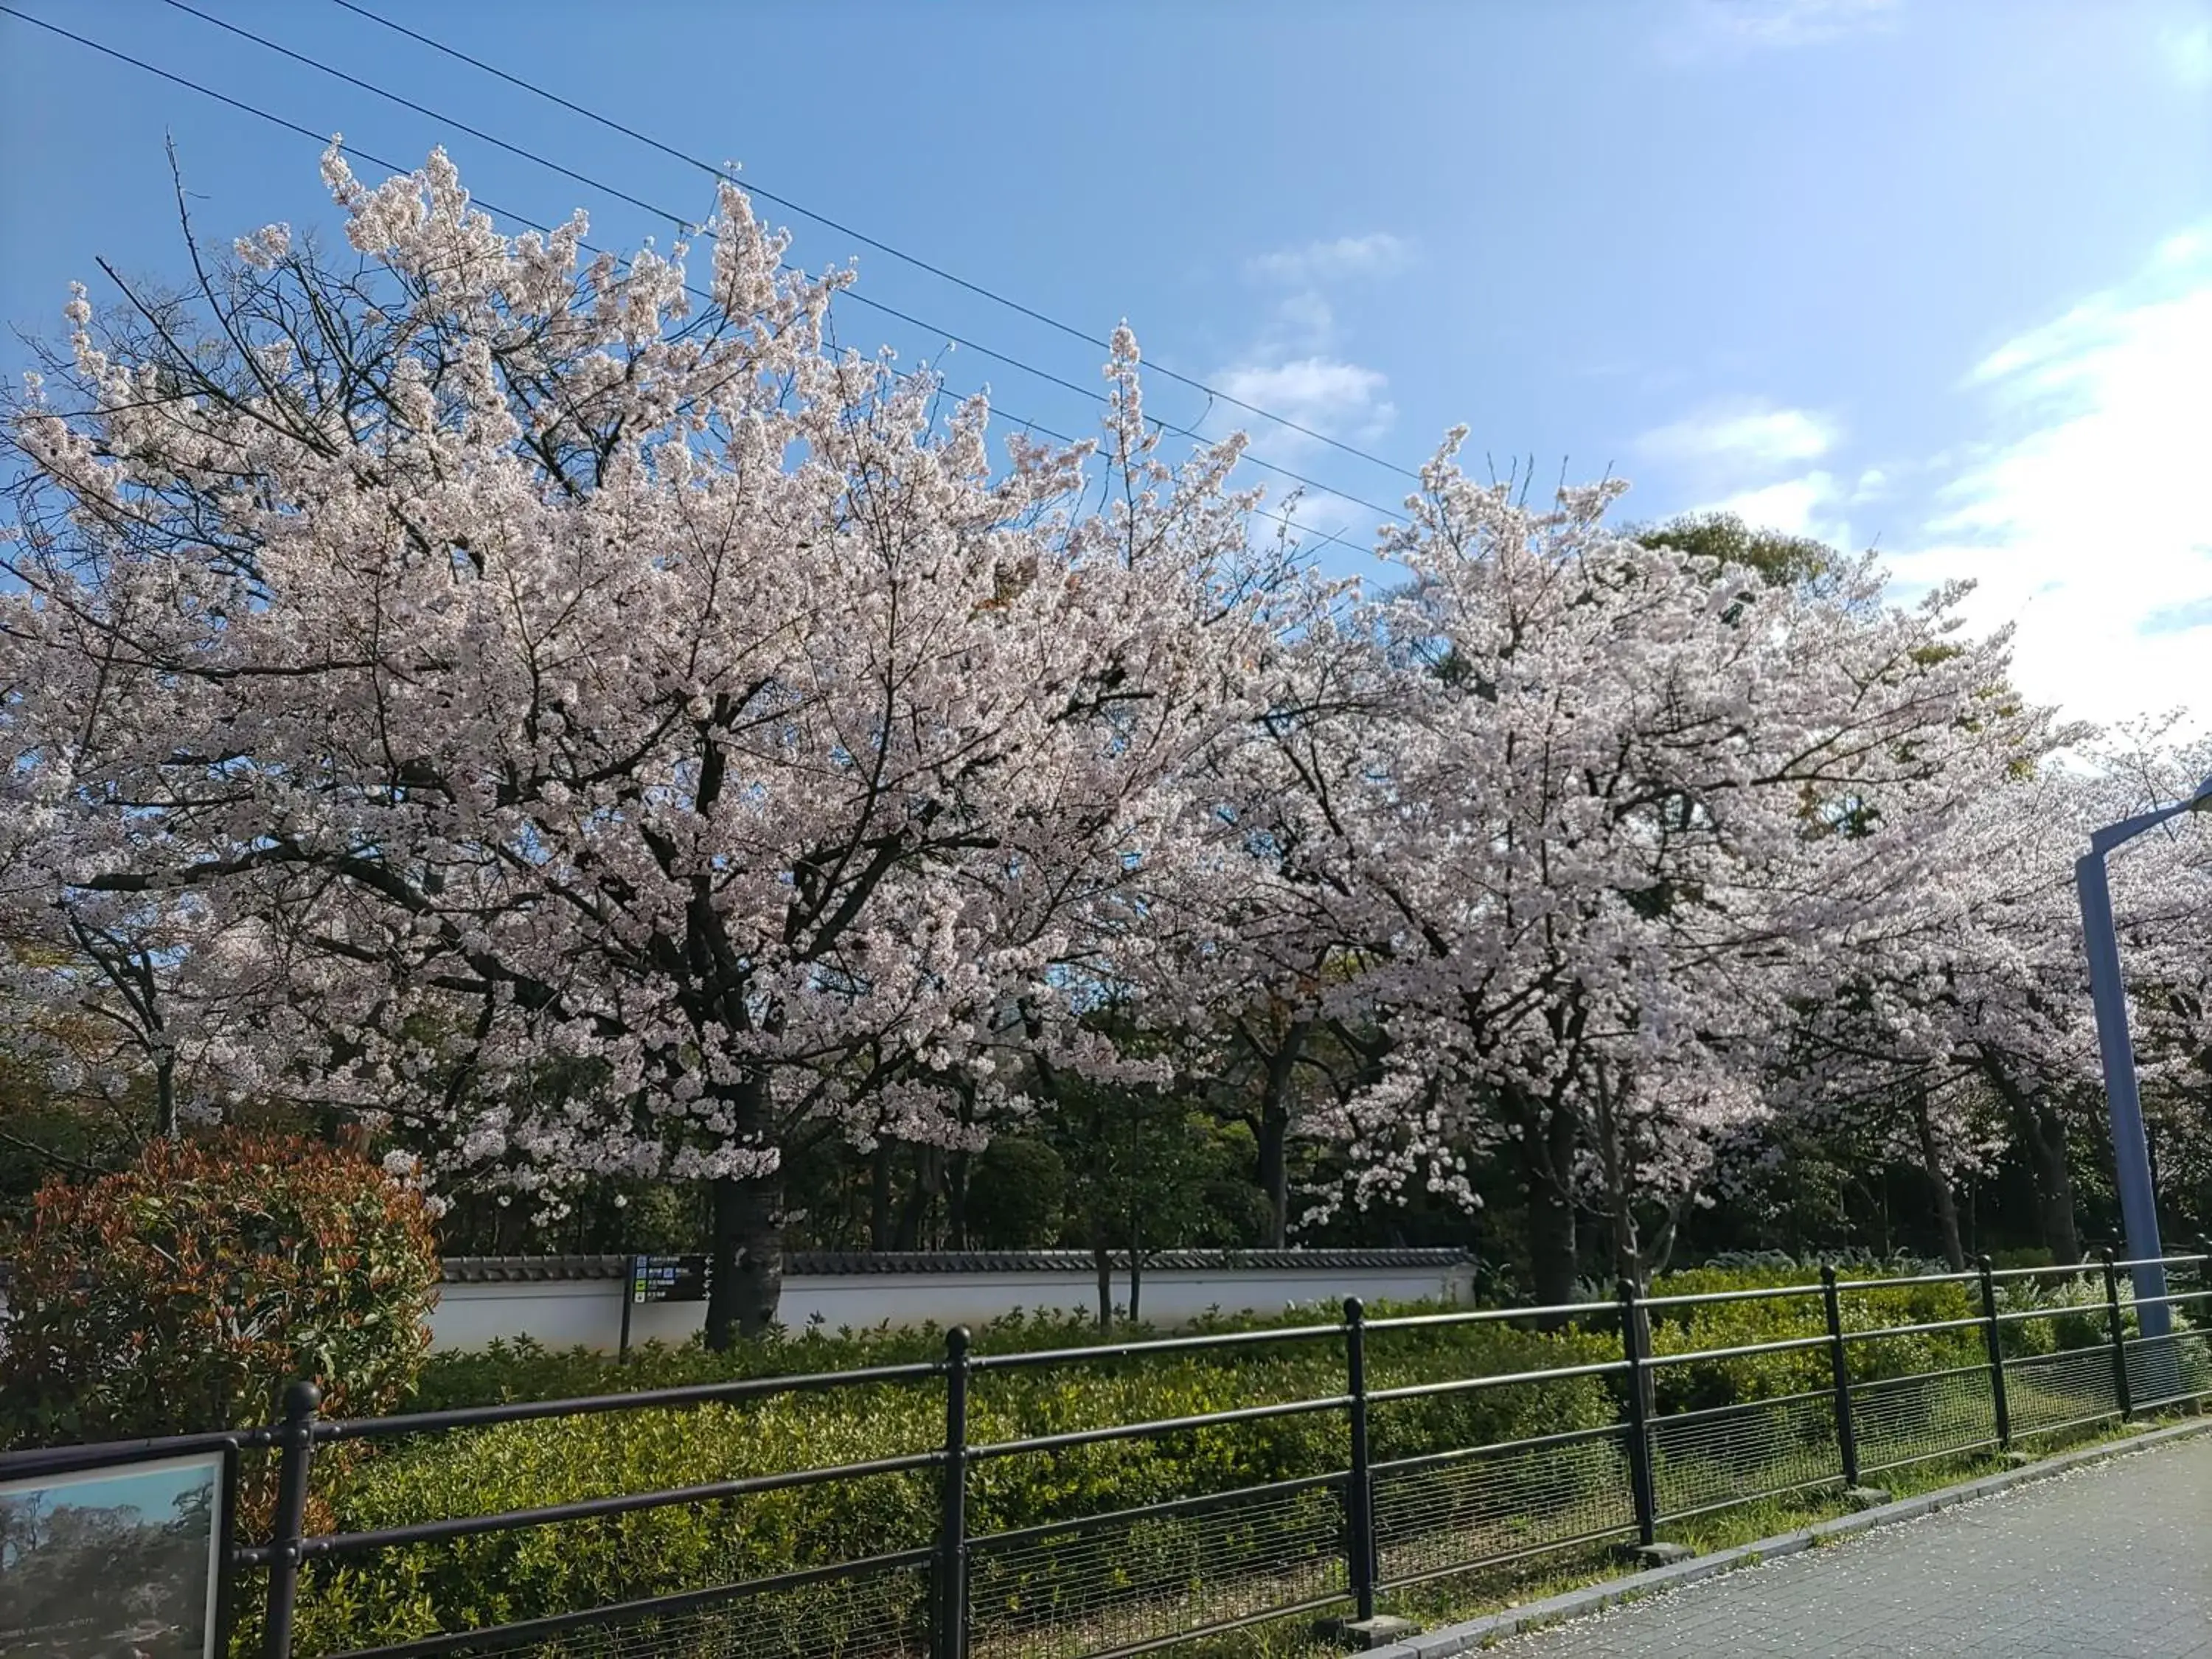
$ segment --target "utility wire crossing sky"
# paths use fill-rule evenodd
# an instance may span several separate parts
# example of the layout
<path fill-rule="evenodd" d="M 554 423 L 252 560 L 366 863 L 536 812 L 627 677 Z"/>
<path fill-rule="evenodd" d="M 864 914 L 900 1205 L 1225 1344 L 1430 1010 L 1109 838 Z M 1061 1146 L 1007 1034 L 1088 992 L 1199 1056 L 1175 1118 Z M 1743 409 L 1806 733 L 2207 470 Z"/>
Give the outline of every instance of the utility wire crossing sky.
<path fill-rule="evenodd" d="M 867 49 L 830 53 L 819 9 L 722 10 L 669 0 L 624 15 L 555 3 L 519 30 L 506 8 L 119 0 L 70 7 L 0 6 L 0 143 L 40 165 L 10 168 L 0 193 L 0 309 L 12 325 L 52 334 L 70 277 L 173 271 L 179 251 L 164 138 L 173 137 L 197 226 L 225 238 L 271 220 L 334 224 L 307 143 L 342 130 L 360 167 L 406 167 L 443 143 L 483 205 L 518 228 L 589 210 L 598 245 L 620 248 L 707 217 L 722 156 L 756 198 L 799 220 L 793 260 L 813 269 L 859 256 L 870 337 L 975 390 L 983 357 L 1000 419 L 1058 438 L 1096 430 L 1105 332 L 1126 315 L 1146 346 L 1152 415 L 1184 441 L 1246 426 L 1252 467 L 1331 570 L 1375 574 L 1364 548 L 1449 425 L 1470 425 L 1469 453 L 1540 458 L 1543 482 L 1626 474 L 1635 521 L 1706 507 L 1883 556 L 1896 598 L 1972 578 L 1975 624 L 2018 629 L 2016 679 L 2031 696 L 2107 722 L 2179 710 L 2200 725 L 2212 622 L 2212 539 L 2192 491 L 2208 437 L 2196 390 L 2212 377 L 2212 3 L 1626 0 L 1612 6 L 1274 9 L 842 8 L 836 36 Z M 272 120 L 302 142 L 267 144 Z"/>

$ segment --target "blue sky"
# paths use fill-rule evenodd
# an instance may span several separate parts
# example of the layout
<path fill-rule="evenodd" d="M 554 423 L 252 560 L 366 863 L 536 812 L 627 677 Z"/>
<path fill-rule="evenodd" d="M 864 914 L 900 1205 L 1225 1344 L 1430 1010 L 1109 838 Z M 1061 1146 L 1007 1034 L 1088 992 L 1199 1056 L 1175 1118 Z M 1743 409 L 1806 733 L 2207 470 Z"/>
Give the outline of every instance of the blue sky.
<path fill-rule="evenodd" d="M 220 1476 L 216 1462 L 208 1457 L 161 1461 L 115 1470 L 95 1470 L 7 1482 L 0 1489 L 13 1498 L 43 1490 L 50 1494 L 49 1507 L 137 1508 L 144 1524 L 162 1525 L 175 1518 L 177 1499 L 186 1493 L 210 1488 Z"/>
<path fill-rule="evenodd" d="M 1533 458 L 1540 480 L 1626 475 L 1633 520 L 1712 505 L 1884 554 L 1902 596 L 1956 576 L 1977 579 L 1976 622 L 2018 625 L 2018 678 L 2031 694 L 2104 720 L 2185 706 L 2212 718 L 2212 524 L 2201 487 L 2212 463 L 2212 0 L 1467 0 L 1386 4 L 766 4 L 363 2 L 376 10 L 853 227 L 1099 335 L 1127 317 L 1150 357 L 1408 467 L 1463 421 L 1474 458 Z M 0 19 L 0 319 L 52 330 L 71 276 L 180 270 L 163 137 L 174 136 L 200 228 L 223 240 L 270 220 L 329 223 L 313 145 L 9 17 Z M 410 166 L 442 140 L 482 198 L 541 220 L 588 208 L 596 240 L 622 246 L 669 229 L 638 210 L 247 44 L 156 0 L 9 0 L 8 3 Z M 203 9 L 678 213 L 709 211 L 708 177 L 320 1 L 193 0 Z M 1096 406 L 1019 370 L 941 343 L 947 331 L 1091 386 L 1098 351 L 765 203 L 814 267 L 858 256 L 863 292 L 927 321 L 935 333 L 840 303 L 844 339 L 940 361 L 955 388 L 989 384 L 1000 410 L 1066 431 L 1090 431 Z M 1360 540 L 1407 486 L 1398 474 L 1244 416 L 1255 454 L 1316 480 L 1305 517 Z M 1226 424 L 1200 392 L 1154 380 L 1147 406 L 1177 422 Z"/>

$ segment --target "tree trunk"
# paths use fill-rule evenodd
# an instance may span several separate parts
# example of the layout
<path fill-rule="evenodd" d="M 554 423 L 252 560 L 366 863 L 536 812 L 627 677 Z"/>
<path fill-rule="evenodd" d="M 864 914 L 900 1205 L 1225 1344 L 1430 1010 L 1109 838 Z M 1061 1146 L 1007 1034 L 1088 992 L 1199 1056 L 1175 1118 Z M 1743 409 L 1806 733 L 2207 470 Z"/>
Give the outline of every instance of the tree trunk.
<path fill-rule="evenodd" d="M 1258 1131 L 1258 1179 L 1269 1208 L 1269 1249 L 1286 1249 L 1288 1210 L 1287 1144 L 1291 1120 L 1291 1102 L 1297 1062 L 1312 1024 L 1310 1021 L 1293 1022 L 1275 1049 L 1268 1056 L 1263 1083 Z"/>
<path fill-rule="evenodd" d="M 784 1165 L 779 1158 L 769 1173 L 750 1176 L 720 1176 L 713 1181 L 711 1272 L 706 1322 L 707 1346 L 725 1352 L 738 1337 L 752 1338 L 765 1333 L 775 1317 L 780 1301 L 783 1269 Z M 755 1076 L 738 1085 L 729 1097 L 734 1134 L 742 1143 L 764 1147 L 772 1146 L 771 1100 L 767 1079 Z"/>
<path fill-rule="evenodd" d="M 2029 1112 L 2031 1131 L 2026 1139 L 2036 1178 L 2040 1230 L 2055 1263 L 2069 1266 L 2081 1261 L 2081 1249 L 2075 1210 L 2075 1198 L 2066 1143 L 2066 1127 L 2063 1115 L 2046 1105 L 2038 1103 Z"/>
<path fill-rule="evenodd" d="M 1953 1272 L 1964 1272 L 1966 1263 L 1966 1253 L 1961 1238 L 1959 1213 L 1952 1186 L 1943 1170 L 1925 1089 L 1915 1089 L 1912 1092 L 1913 1113 L 1923 1169 L 1930 1186 L 1946 1261 Z"/>
<path fill-rule="evenodd" d="M 934 1195 L 934 1150 L 919 1146 L 915 1149 L 915 1179 L 902 1209 L 895 1239 L 895 1249 L 903 1253 L 921 1249 L 922 1226 Z"/>
<path fill-rule="evenodd" d="M 1985 1062 L 1983 1068 L 2005 1103 L 2016 1140 L 2027 1155 L 2037 1198 L 2039 1231 L 2056 1265 L 2079 1263 L 2081 1255 L 2063 1115 L 2045 1099 L 2033 1097 L 2000 1065 Z"/>
<path fill-rule="evenodd" d="M 706 1325 L 706 1343 L 712 1351 L 726 1352 L 737 1339 L 763 1335 L 775 1319 L 780 1300 L 783 1271 L 782 1182 L 781 1172 L 768 1176 L 717 1178 L 713 1184 L 713 1257 Z"/>
<path fill-rule="evenodd" d="M 887 1139 L 878 1139 L 871 1158 L 869 1249 L 880 1254 L 891 1248 L 893 1184 L 892 1180 L 892 1143 Z"/>
<path fill-rule="evenodd" d="M 1110 1331 L 1112 1323 L 1112 1279 L 1110 1254 L 1103 1218 L 1094 1215 L 1092 1231 L 1092 1254 L 1097 1279 L 1097 1328 L 1103 1333 Z"/>
<path fill-rule="evenodd" d="M 1614 1081 L 1601 1066 L 1595 1078 L 1595 1120 L 1593 1127 L 1606 1188 L 1616 1285 L 1639 1299 L 1649 1294 L 1647 1272 L 1635 1216 L 1633 1183 L 1628 1149 L 1618 1115 Z M 1647 1419 L 1656 1411 L 1656 1377 L 1649 1369 L 1639 1370 L 1628 1381 L 1641 1395 L 1642 1408 Z M 1648 1355 L 1652 1350 L 1649 1310 L 1638 1305 L 1632 1313 L 1639 1352 Z"/>
<path fill-rule="evenodd" d="M 964 1149 L 951 1155 L 947 1188 L 947 1224 L 949 1247 L 956 1251 L 969 1249 L 967 1201 L 971 1155 Z"/>
<path fill-rule="evenodd" d="M 1141 1210 L 1133 1209 L 1130 1218 L 1129 1272 L 1131 1293 L 1127 1312 L 1128 1322 L 1133 1327 L 1140 1323 L 1140 1304 L 1143 1242 L 1142 1238 Z"/>
<path fill-rule="evenodd" d="M 1538 1305 L 1558 1305 L 1573 1302 L 1578 1267 L 1577 1218 L 1570 1183 L 1576 1126 L 1569 1115 L 1524 1098 L 1522 1104 L 1522 1146 L 1533 1288 Z"/>

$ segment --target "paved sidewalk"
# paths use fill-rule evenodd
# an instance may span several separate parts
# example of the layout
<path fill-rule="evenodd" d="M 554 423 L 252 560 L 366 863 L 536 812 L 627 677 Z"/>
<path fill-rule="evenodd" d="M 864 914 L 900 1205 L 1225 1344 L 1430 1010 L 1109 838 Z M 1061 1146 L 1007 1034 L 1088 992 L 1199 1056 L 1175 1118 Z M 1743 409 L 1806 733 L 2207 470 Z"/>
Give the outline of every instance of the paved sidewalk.
<path fill-rule="evenodd" d="M 1966 1655 L 1977 1659 L 2212 1659 L 2212 1437 L 2198 1437 L 2069 1473 L 1510 1641 L 1492 1650 L 1504 1659 L 1662 1659 L 1668 1656 L 1717 1656 L 1723 1659 L 1941 1659 Z"/>

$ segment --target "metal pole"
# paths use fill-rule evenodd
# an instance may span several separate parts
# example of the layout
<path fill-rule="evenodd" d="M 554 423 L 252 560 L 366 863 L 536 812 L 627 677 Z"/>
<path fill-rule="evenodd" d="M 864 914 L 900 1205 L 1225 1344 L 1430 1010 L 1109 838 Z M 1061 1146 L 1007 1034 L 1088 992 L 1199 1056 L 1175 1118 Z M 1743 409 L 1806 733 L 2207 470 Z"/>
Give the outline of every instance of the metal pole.
<path fill-rule="evenodd" d="M 969 1331 L 964 1327 L 955 1327 L 946 1334 L 946 1422 L 939 1566 L 938 1618 L 933 1650 L 938 1659 L 967 1659 L 968 1638 L 966 1517 L 965 1514 Z"/>
<path fill-rule="evenodd" d="M 622 1288 L 622 1307 L 618 1348 L 618 1360 L 626 1361 L 631 1343 L 633 1304 L 637 1293 L 638 1274 L 638 1257 L 634 1255 L 625 1258 L 625 1273 Z"/>
<path fill-rule="evenodd" d="M 1656 1488 L 1651 1456 L 1644 1389 L 1646 1358 L 1635 1285 L 1624 1280 L 1619 1287 L 1624 1350 L 1627 1364 L 1627 1432 L 1631 1480 L 1639 1544 L 1648 1547 L 1655 1543 L 1657 1521 Z"/>
<path fill-rule="evenodd" d="M 1358 1620 L 1364 1623 L 1375 1620 L 1376 1567 L 1374 1534 L 1367 1387 L 1364 1361 L 1364 1303 L 1355 1296 L 1346 1299 L 1342 1308 L 1346 1322 L 1350 1436 L 1350 1486 L 1347 1498 L 1350 1577 Z"/>
<path fill-rule="evenodd" d="M 955 1327 L 946 1334 L 946 1423 L 939 1565 L 939 1621 L 934 1650 L 939 1659 L 966 1659 L 968 1649 L 966 1482 L 969 1331 L 964 1327 Z"/>
<path fill-rule="evenodd" d="M 1982 1302 L 1985 1341 L 1988 1354 L 1994 1423 L 2000 1448 L 2008 1451 L 2012 1449 L 2013 1438 L 2000 1327 L 1990 1259 L 1984 1254 L 1977 1260 Z"/>
<path fill-rule="evenodd" d="M 1827 1328 L 1838 1439 L 1842 1470 L 1847 1489 L 1856 1489 L 1862 1485 L 1852 1410 L 1851 1388 L 1847 1349 L 1844 1340 L 1835 1270 L 1832 1265 L 1823 1265 L 1820 1273 L 1825 1316 Z"/>
<path fill-rule="evenodd" d="M 2094 849 L 2076 860 L 2076 878 L 2128 1255 L 2139 1264 L 2131 1270 L 2138 1303 L 2167 1294 L 2155 1199 L 2127 1016 L 2125 995 L 2103 851 Z M 2171 1328 L 2167 1304 L 2157 1303 L 2139 1307 L 2139 1324 L 2145 1338 L 2166 1336 Z"/>
<path fill-rule="evenodd" d="M 313 1445 L 313 1427 L 321 1395 L 318 1385 L 308 1380 L 289 1383 L 283 1397 L 283 1419 L 277 1437 L 281 1450 L 270 1554 L 270 1579 L 262 1646 L 264 1659 L 291 1659 L 293 1620 L 303 1551 L 305 1515 Z"/>
<path fill-rule="evenodd" d="M 2107 1310 L 2115 1397 L 2123 1421 L 2132 1419 L 2133 1406 L 2127 1360 L 2124 1325 L 2118 1293 L 2117 1272 L 2112 1251 L 2106 1249 L 2101 1254 Z"/>

